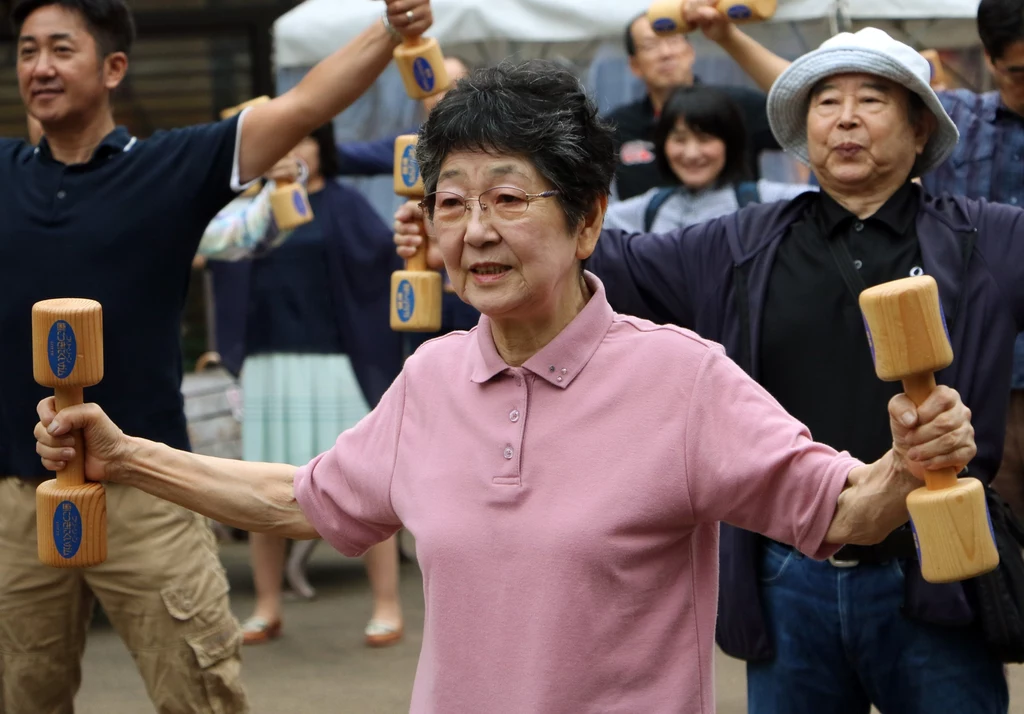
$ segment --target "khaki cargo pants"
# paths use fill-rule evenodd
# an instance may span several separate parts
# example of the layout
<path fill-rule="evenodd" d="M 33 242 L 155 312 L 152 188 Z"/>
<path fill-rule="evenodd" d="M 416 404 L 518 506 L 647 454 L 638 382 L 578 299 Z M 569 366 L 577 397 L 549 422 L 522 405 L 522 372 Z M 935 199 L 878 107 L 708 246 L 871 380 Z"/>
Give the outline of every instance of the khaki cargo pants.
<path fill-rule="evenodd" d="M 95 599 L 99 602 L 131 653 L 157 711 L 161 714 L 235 714 L 249 711 L 240 679 L 241 628 L 229 610 L 227 578 L 217 555 L 215 540 L 205 518 L 127 486 L 107 485 L 108 559 L 99 566 L 83 570 L 55 569 L 38 562 L 35 517 L 35 484 L 0 478 L 0 714 L 70 714 L 81 679 L 80 663 Z"/>

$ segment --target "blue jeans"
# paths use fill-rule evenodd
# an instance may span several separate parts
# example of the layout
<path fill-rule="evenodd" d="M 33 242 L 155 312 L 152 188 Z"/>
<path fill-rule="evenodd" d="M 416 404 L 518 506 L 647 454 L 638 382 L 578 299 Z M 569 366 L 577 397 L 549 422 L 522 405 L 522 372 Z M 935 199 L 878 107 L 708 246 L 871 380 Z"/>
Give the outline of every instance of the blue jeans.
<path fill-rule="evenodd" d="M 766 543 L 760 558 L 761 595 L 769 631 L 776 648 L 776 657 L 768 662 L 748 663 L 748 714 L 868 714 L 872 703 L 884 714 L 936 714 L 941 711 L 962 714 L 1007 714 L 1009 698 L 1003 665 L 986 651 L 980 635 L 972 628 L 946 628 L 915 622 L 903 616 L 904 578 L 900 561 L 843 568 L 811 559 L 776 543 Z"/>

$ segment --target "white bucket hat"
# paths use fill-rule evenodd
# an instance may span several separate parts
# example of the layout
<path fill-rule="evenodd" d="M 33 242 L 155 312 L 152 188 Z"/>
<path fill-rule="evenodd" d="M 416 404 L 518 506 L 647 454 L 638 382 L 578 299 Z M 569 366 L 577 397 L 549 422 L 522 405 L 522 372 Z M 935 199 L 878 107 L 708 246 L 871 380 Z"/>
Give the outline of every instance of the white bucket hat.
<path fill-rule="evenodd" d="M 878 28 L 866 28 L 855 33 L 841 33 L 824 42 L 819 48 L 795 60 L 775 81 L 767 98 L 767 113 L 773 133 L 782 148 L 794 154 L 805 164 L 809 164 L 807 144 L 807 112 L 811 90 L 823 79 L 840 73 L 865 73 L 882 77 L 901 85 L 918 95 L 937 119 L 937 128 L 914 165 L 913 176 L 919 176 L 937 167 L 951 155 L 959 139 L 958 130 L 930 86 L 931 67 L 927 60 L 911 47 L 894 39 Z"/>

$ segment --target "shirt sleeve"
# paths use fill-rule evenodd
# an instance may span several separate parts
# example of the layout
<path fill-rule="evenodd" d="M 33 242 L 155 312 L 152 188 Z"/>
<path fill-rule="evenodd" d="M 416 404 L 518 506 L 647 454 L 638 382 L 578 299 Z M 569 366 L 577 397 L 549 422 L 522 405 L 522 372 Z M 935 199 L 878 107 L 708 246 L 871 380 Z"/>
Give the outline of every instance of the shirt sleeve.
<path fill-rule="evenodd" d="M 277 185 L 271 180 L 254 199 L 238 198 L 220 211 L 207 228 L 200 242 L 198 253 L 210 259 L 229 261 L 236 261 L 273 249 L 285 241 L 292 234 L 291 230 L 283 231 L 279 229 L 274 219 L 270 197 Z"/>
<path fill-rule="evenodd" d="M 161 164 L 168 167 L 165 173 L 165 182 L 174 188 L 177 210 L 182 212 L 188 229 L 183 232 L 180 247 L 190 260 L 197 252 L 200 240 L 208 225 L 221 210 L 232 201 L 243 187 L 238 182 L 239 140 L 244 113 L 226 120 L 157 133 L 146 142 L 148 150 L 161 154 Z"/>
<path fill-rule="evenodd" d="M 397 456 L 405 399 L 406 381 L 404 371 L 392 384 L 373 411 L 352 428 L 342 433 L 332 449 L 316 457 L 308 464 L 297 471 L 294 482 L 294 495 L 304 514 L 320 535 L 341 553 L 353 557 L 361 555 L 372 546 L 386 540 L 399 530 L 401 523 L 392 506 L 390 491 Z"/>
<path fill-rule="evenodd" d="M 1000 288 L 1019 331 L 1024 331 L 1024 209 L 1009 205 L 979 201 L 980 218 L 977 248 L 984 259 L 986 265 Z"/>
<path fill-rule="evenodd" d="M 695 329 L 698 302 L 706 298 L 703 280 L 717 281 L 733 264 L 722 218 L 662 234 L 646 233 L 631 233 L 615 229 L 603 230 L 593 253 L 585 263 L 585 267 L 600 278 L 605 287 L 609 303 L 615 311 L 640 317 L 661 324 L 669 323 Z"/>
<path fill-rule="evenodd" d="M 394 147 L 397 136 L 371 141 L 356 141 L 339 144 L 337 148 L 341 175 L 356 176 L 366 176 L 389 175 L 393 173 L 394 167 Z"/>
<path fill-rule="evenodd" d="M 851 470 L 863 464 L 858 460 L 812 440 L 807 428 L 783 409 L 774 398 L 727 357 L 721 347 L 715 346 L 703 358 L 691 393 L 685 440 L 687 486 L 696 521 L 722 521 L 792 545 L 810 557 L 827 558 L 839 548 L 823 542 Z"/>

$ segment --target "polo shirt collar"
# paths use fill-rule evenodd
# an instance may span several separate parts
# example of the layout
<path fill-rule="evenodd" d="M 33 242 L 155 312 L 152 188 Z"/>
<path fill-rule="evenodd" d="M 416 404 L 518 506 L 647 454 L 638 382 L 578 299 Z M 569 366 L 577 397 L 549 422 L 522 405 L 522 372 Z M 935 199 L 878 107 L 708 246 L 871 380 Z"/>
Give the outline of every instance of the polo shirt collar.
<path fill-rule="evenodd" d="M 878 221 L 885 225 L 897 235 L 904 235 L 916 217 L 919 206 L 919 198 L 914 184 L 909 181 L 901 187 L 871 216 L 865 221 Z M 821 227 L 826 237 L 833 236 L 843 223 L 855 219 L 854 215 L 824 191 L 820 195 L 820 205 Z"/>
<path fill-rule="evenodd" d="M 548 344 L 524 363 L 523 367 L 554 386 L 563 389 L 568 387 L 589 361 L 605 337 L 612 322 L 613 312 L 608 302 L 603 284 L 594 274 L 584 271 L 584 278 L 593 295 L 581 312 Z M 477 383 L 483 383 L 510 369 L 498 353 L 493 341 L 490 319 L 482 314 L 476 332 L 479 349 L 471 357 L 473 362 L 471 380 Z"/>
<path fill-rule="evenodd" d="M 124 126 L 118 126 L 102 139 L 87 164 L 129 150 L 135 144 L 136 140 Z M 44 135 L 33 153 L 50 160 L 54 160 L 46 137 Z"/>

